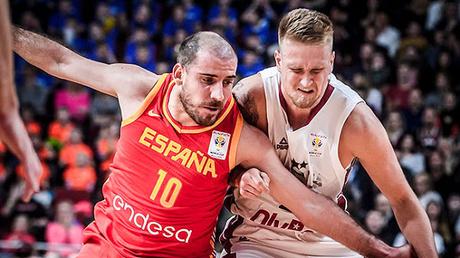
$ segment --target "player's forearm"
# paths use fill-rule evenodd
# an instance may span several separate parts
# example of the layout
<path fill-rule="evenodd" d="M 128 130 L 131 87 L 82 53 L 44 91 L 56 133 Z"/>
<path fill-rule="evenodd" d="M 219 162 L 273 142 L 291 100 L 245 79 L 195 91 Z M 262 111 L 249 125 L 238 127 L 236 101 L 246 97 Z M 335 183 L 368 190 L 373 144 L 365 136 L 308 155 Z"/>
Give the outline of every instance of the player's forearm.
<path fill-rule="evenodd" d="M 9 114 L 11 110 L 17 110 L 18 104 L 13 84 L 13 70 L 12 48 L 10 27 L 8 1 L 0 2 L 0 34 L 2 37 L 0 40 L 0 115 L 5 114 Z"/>
<path fill-rule="evenodd" d="M 329 199 L 310 190 L 296 180 L 284 180 L 280 178 L 276 179 L 272 178 L 270 189 L 271 194 L 280 202 L 290 209 L 301 221 L 305 226 L 330 237 L 343 244 L 349 248 L 367 257 L 386 257 L 393 249 L 364 230 L 349 216 L 334 203 Z M 283 185 L 289 187 L 282 187 Z"/>
<path fill-rule="evenodd" d="M 61 67 L 67 64 L 69 58 L 73 53 L 71 50 L 47 38 L 36 33 L 12 26 L 13 44 L 13 50 L 28 62 L 50 74 L 60 78 L 64 77 L 63 76 Z"/>
<path fill-rule="evenodd" d="M 415 200 L 410 200 L 402 201 L 398 204 L 392 206 L 397 220 L 404 235 L 407 240 L 414 248 L 419 258 L 431 258 L 438 257 L 436 251 L 434 243 L 432 230 L 427 215 L 420 205 L 415 198 Z"/>
<path fill-rule="evenodd" d="M 10 149 L 17 157 L 19 160 L 24 161 L 28 157 L 32 155 L 36 155 L 34 151 L 33 146 L 31 142 L 25 127 L 23 123 L 17 110 L 16 111 L 12 110 L 11 113 L 7 114 L 2 113 L 0 120 L 0 137 Z"/>

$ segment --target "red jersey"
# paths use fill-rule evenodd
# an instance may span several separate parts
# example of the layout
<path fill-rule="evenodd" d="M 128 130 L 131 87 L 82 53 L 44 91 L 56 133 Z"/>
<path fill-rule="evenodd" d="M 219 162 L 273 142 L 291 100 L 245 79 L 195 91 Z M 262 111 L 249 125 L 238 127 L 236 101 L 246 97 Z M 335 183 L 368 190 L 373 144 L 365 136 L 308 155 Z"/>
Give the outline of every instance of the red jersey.
<path fill-rule="evenodd" d="M 116 154 L 110 168 L 112 173 L 103 187 L 104 200 L 95 205 L 95 225 L 100 237 L 103 237 L 122 257 L 212 257 L 214 241 L 211 239 L 228 184 L 228 174 L 235 164 L 235 156 L 243 121 L 233 98 L 229 99 L 215 123 L 210 126 L 183 126 L 173 119 L 167 108 L 170 93 L 175 84 L 170 74 L 164 74 L 151 90 L 139 111 L 131 117 L 123 121 Z M 88 231 L 84 242 L 88 243 L 94 235 Z"/>

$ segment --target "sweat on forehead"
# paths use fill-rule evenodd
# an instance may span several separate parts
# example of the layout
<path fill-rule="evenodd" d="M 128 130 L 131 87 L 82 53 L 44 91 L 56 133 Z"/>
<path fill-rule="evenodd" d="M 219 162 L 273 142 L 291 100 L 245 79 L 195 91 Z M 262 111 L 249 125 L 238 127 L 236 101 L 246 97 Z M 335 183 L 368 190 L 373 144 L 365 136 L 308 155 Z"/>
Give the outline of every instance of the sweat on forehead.
<path fill-rule="evenodd" d="M 177 62 L 185 66 L 193 62 L 195 59 L 199 51 L 208 51 L 213 55 L 219 58 L 223 59 L 227 59 L 236 58 L 236 54 L 231 46 L 226 40 L 216 33 L 207 31 L 196 33 L 186 38 L 181 44 L 179 48 L 177 58 Z"/>

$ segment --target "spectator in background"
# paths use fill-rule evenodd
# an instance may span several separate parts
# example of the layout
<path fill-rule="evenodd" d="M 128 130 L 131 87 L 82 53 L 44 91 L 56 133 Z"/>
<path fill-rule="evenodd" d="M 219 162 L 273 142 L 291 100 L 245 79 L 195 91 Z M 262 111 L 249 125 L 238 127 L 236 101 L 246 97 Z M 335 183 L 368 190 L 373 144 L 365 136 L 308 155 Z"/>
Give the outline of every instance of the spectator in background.
<path fill-rule="evenodd" d="M 97 138 L 96 147 L 96 153 L 98 158 L 100 162 L 100 166 L 99 168 L 104 174 L 104 176 L 108 176 L 109 171 L 109 167 L 113 159 L 116 150 L 116 146 L 118 141 L 119 135 L 119 124 L 113 123 L 109 126 L 105 126 L 107 127 L 101 129 Z"/>
<path fill-rule="evenodd" d="M 32 245 L 34 245 L 36 241 L 35 237 L 29 233 L 29 218 L 25 215 L 20 215 L 15 217 L 13 222 L 11 231 L 2 239 L 7 242 L 16 248 L 8 249 L 7 247 L 4 251 L 7 253 L 13 254 L 17 257 L 29 257 L 32 253 Z M 0 254 L 3 257 L 4 254 Z"/>
<path fill-rule="evenodd" d="M 182 4 L 184 8 L 185 12 L 185 19 L 187 23 L 189 23 L 194 24 L 195 30 L 201 30 L 201 25 L 202 27 L 201 21 L 203 18 L 203 8 L 201 8 L 201 6 L 196 4 L 194 0 L 182 0 Z"/>
<path fill-rule="evenodd" d="M 397 80 L 396 85 L 391 86 L 386 92 L 385 95 L 387 102 L 388 108 L 389 110 L 400 109 L 404 109 L 408 108 L 408 98 L 411 90 L 418 87 L 418 82 L 419 70 L 413 65 L 405 62 L 398 64 L 397 71 Z"/>
<path fill-rule="evenodd" d="M 390 82 L 391 70 L 390 66 L 383 52 L 378 51 L 373 54 L 371 58 L 370 67 L 367 74 L 368 74 L 369 81 L 372 87 L 379 89 L 386 88 Z"/>
<path fill-rule="evenodd" d="M 155 62 L 155 57 L 154 53 L 155 47 L 150 41 L 150 35 L 148 31 L 144 28 L 135 28 L 132 34 L 131 35 L 130 39 L 127 43 L 125 50 L 124 58 L 126 62 L 133 62 L 136 60 L 137 56 L 137 49 L 141 47 L 147 47 L 148 52 L 148 56 L 151 58 L 150 62 Z"/>
<path fill-rule="evenodd" d="M 450 80 L 447 74 L 443 72 L 437 72 L 435 76 L 434 86 L 436 86 L 429 93 L 426 98 L 426 105 L 429 106 L 437 107 L 441 106 L 441 105 L 443 101 L 443 96 L 448 93 L 451 89 L 451 85 Z"/>
<path fill-rule="evenodd" d="M 64 144 L 64 145 L 60 151 L 59 156 L 59 162 L 61 166 L 67 166 L 74 167 L 77 163 L 77 155 L 80 153 L 86 155 L 91 161 L 93 158 L 93 152 L 89 146 L 85 144 L 82 140 L 82 134 L 80 128 L 74 128 L 71 133 L 69 142 Z"/>
<path fill-rule="evenodd" d="M 443 200 L 440 194 L 434 190 L 432 185 L 433 185 L 430 175 L 426 173 L 419 173 L 421 174 L 417 174 L 414 178 L 414 184 L 413 188 L 420 202 L 424 208 L 425 210 L 429 202 L 434 201 L 438 202 L 442 202 Z"/>
<path fill-rule="evenodd" d="M 386 231 L 387 225 L 388 227 L 387 222 L 383 216 L 384 215 L 380 212 L 375 210 L 371 210 L 366 214 L 365 221 L 365 228 L 371 233 L 386 243 L 390 244 L 393 239 L 392 235 L 387 233 Z"/>
<path fill-rule="evenodd" d="M 388 242 L 386 243 L 392 243 L 393 240 L 399 230 L 397 222 L 390 204 L 388 200 L 382 193 L 378 193 L 375 198 L 374 203 L 374 210 L 375 210 L 381 213 L 385 222 L 386 226 L 384 229 L 385 233 L 385 238 Z"/>
<path fill-rule="evenodd" d="M 387 14 L 382 12 L 378 12 L 375 18 L 376 38 L 376 43 L 381 46 L 385 48 L 388 52 L 389 56 L 394 57 L 399 47 L 400 41 L 400 34 L 399 30 L 391 25 Z"/>
<path fill-rule="evenodd" d="M 446 214 L 444 210 L 444 206 L 441 202 L 432 201 L 427 204 L 426 211 L 428 216 L 430 220 L 431 221 L 435 223 L 436 230 L 435 231 L 439 234 L 443 241 L 445 245 L 449 245 L 452 241 L 453 240 L 452 233 L 450 229 L 448 220 Z"/>
<path fill-rule="evenodd" d="M 419 150 L 419 146 L 415 138 L 412 134 L 407 133 L 402 136 L 400 140 L 396 146 L 397 151 L 397 155 L 401 165 L 407 169 L 408 169 L 412 176 L 419 174 L 425 171 L 425 156 Z"/>
<path fill-rule="evenodd" d="M 27 105 L 31 107 L 36 114 L 42 117 L 46 114 L 45 108 L 49 89 L 43 85 L 39 85 L 39 81 L 36 72 L 36 68 L 30 65 L 26 65 L 24 70 L 23 77 L 23 82 L 18 88 L 18 96 L 21 107 Z"/>
<path fill-rule="evenodd" d="M 445 158 L 440 151 L 435 150 L 428 154 L 427 161 L 427 170 L 431 176 L 433 187 L 433 189 L 440 193 L 442 197 L 446 200 L 448 194 L 452 191 L 455 186 L 453 186 L 446 172 Z"/>
<path fill-rule="evenodd" d="M 425 27 L 428 31 L 432 31 L 437 25 L 438 23 L 441 19 L 443 10 L 446 0 L 434 0 L 436 1 L 431 1 L 427 9 L 427 14 L 426 18 Z"/>
<path fill-rule="evenodd" d="M 151 51 L 147 45 L 137 45 L 136 50 L 135 57 L 133 61 L 143 68 L 150 71 L 155 71 L 155 59 L 153 55 L 153 51 Z"/>
<path fill-rule="evenodd" d="M 76 122 L 83 122 L 87 117 L 89 111 L 90 103 L 90 96 L 88 90 L 72 82 L 64 82 L 64 88 L 57 91 L 54 101 L 56 109 L 64 108 L 69 111 L 70 118 Z"/>
<path fill-rule="evenodd" d="M 80 247 L 83 240 L 83 226 L 76 221 L 75 216 L 73 205 L 70 201 L 60 201 L 56 206 L 55 216 L 54 220 L 49 223 L 46 228 L 46 240 L 50 245 L 49 251 L 47 255 L 54 253 L 67 257 L 67 256 L 78 253 Z"/>
<path fill-rule="evenodd" d="M 421 26 L 417 21 L 410 21 L 407 27 L 405 32 L 405 36 L 402 38 L 400 43 L 398 52 L 400 53 L 404 53 L 406 49 L 407 48 L 411 46 L 415 47 L 416 49 L 420 51 L 424 51 L 427 47 L 428 46 L 428 42 L 426 38 L 422 35 Z"/>
<path fill-rule="evenodd" d="M 252 75 L 256 73 L 264 68 L 264 66 L 262 62 L 258 56 L 253 51 L 249 50 L 244 52 L 243 57 L 242 63 L 239 64 L 238 68 L 238 72 L 242 77 L 246 77 Z"/>
<path fill-rule="evenodd" d="M 425 105 L 423 96 L 421 90 L 417 88 L 414 88 L 410 90 L 408 98 L 408 104 L 407 108 L 402 109 L 402 113 L 404 117 L 405 123 L 407 126 L 406 130 L 410 133 L 415 134 L 417 130 L 422 124 L 422 115 L 423 109 Z"/>
<path fill-rule="evenodd" d="M 384 124 L 391 143 L 394 146 L 396 146 L 398 142 L 399 142 L 405 131 L 405 126 L 401 113 L 397 111 L 391 111 L 388 115 L 388 116 Z"/>
<path fill-rule="evenodd" d="M 65 25 L 68 19 L 73 18 L 77 18 L 78 16 L 78 11 L 75 7 L 70 0 L 63 0 L 58 2 L 58 10 L 50 17 L 47 28 L 49 33 L 54 36 L 60 36 L 60 32 L 61 30 Z"/>
<path fill-rule="evenodd" d="M 121 121 L 121 117 L 119 117 L 120 111 L 119 106 L 117 100 L 113 97 L 106 94 L 98 93 L 100 92 L 95 92 L 91 105 L 90 110 L 90 116 L 95 126 L 102 128 L 109 125 L 111 121 Z"/>
<path fill-rule="evenodd" d="M 66 143 L 70 140 L 71 133 L 75 127 L 74 123 L 70 119 L 70 115 L 67 108 L 58 108 L 56 111 L 56 119 L 51 122 L 48 129 L 48 135 L 49 139 L 54 146 L 58 149 L 62 147 Z"/>
<path fill-rule="evenodd" d="M 75 154 L 76 156 L 75 164 L 67 167 L 64 172 L 63 176 L 65 184 L 67 189 L 74 191 L 82 191 L 93 192 L 96 181 L 96 172 L 89 157 L 85 153 L 79 152 Z"/>
<path fill-rule="evenodd" d="M 459 114 L 460 114 L 459 106 L 457 102 L 457 96 L 452 92 L 447 92 L 443 97 L 443 101 L 440 107 L 440 121 L 442 130 L 442 134 L 444 137 L 448 137 L 451 135 L 458 135 L 460 131 L 460 118 Z"/>
<path fill-rule="evenodd" d="M 370 83 L 368 79 L 370 77 L 366 76 L 358 72 L 353 75 L 353 84 L 357 90 L 363 91 L 361 97 L 366 100 L 366 101 L 376 114 L 377 116 L 381 116 L 383 111 L 383 96 L 381 92 L 375 85 Z"/>
<path fill-rule="evenodd" d="M 186 34 L 191 34 L 195 28 L 195 23 L 192 22 L 190 23 L 185 20 L 185 11 L 183 5 L 173 5 L 172 16 L 168 19 L 166 21 L 163 27 L 163 34 L 162 38 L 165 45 L 173 45 L 178 42 L 174 42 L 174 36 L 178 30 L 185 30 Z"/>
<path fill-rule="evenodd" d="M 241 16 L 241 21 L 243 21 L 242 34 L 245 38 L 250 35 L 257 35 L 259 38 L 262 45 L 267 45 L 275 42 L 274 37 L 274 33 L 270 25 L 274 22 L 277 17 L 268 0 L 257 0 L 252 2 L 250 6 L 245 10 Z"/>
<path fill-rule="evenodd" d="M 156 10 L 157 9 L 155 3 L 150 4 L 154 5 L 152 9 L 147 3 L 142 3 L 144 4 L 141 4 L 136 8 L 133 21 L 131 25 L 132 28 L 142 28 L 148 31 L 148 34 L 152 34 L 157 32 L 158 28 L 158 23 L 154 16 L 156 14 L 152 14 L 152 10 Z"/>
<path fill-rule="evenodd" d="M 417 137 L 421 143 L 422 147 L 428 150 L 432 150 L 435 149 L 438 143 L 438 140 L 441 135 L 441 129 L 439 125 L 439 118 L 436 110 L 432 107 L 426 107 L 422 114 L 422 125 L 418 128 Z"/>

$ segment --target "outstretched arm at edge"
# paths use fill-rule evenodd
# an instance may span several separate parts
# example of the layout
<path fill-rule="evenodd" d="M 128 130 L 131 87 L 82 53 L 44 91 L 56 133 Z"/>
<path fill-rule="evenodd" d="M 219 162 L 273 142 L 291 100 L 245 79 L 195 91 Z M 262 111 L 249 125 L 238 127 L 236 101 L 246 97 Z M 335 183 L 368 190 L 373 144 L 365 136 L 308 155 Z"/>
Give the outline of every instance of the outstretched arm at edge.
<path fill-rule="evenodd" d="M 12 48 L 10 28 L 8 0 L 0 2 L 0 35 L 2 35 L 0 46 L 0 137 L 23 164 L 26 171 L 26 187 L 23 196 L 23 200 L 29 201 L 33 193 L 39 191 L 39 177 L 41 173 L 41 165 L 38 157 L 34 150 L 30 139 L 23 123 L 20 117 L 18 101 L 14 87 L 13 76 L 13 69 Z"/>
<path fill-rule="evenodd" d="M 19 55 L 31 64 L 56 77 L 90 87 L 96 90 L 118 98 L 121 106 L 122 114 L 124 118 L 128 117 L 137 110 L 139 102 L 143 100 L 160 76 L 136 65 L 128 64 L 107 64 L 91 60 L 79 55 L 66 47 L 41 35 L 14 26 L 12 27 L 13 39 L 13 50 Z"/>

